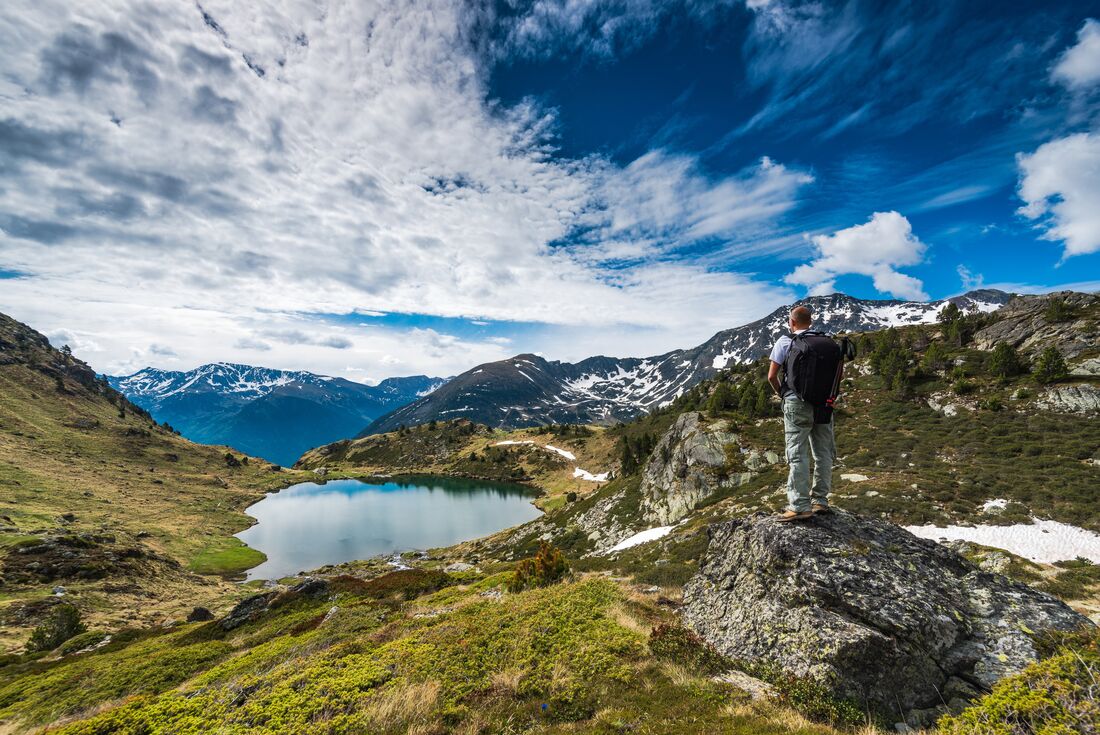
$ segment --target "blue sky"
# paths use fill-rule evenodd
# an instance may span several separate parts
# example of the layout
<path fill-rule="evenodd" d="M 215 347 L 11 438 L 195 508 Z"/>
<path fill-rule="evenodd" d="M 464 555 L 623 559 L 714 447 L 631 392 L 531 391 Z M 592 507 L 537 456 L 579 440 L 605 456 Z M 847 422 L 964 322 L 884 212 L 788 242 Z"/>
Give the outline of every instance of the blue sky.
<path fill-rule="evenodd" d="M 0 10 L 0 134 L 0 310 L 32 324 L 105 372 L 127 372 L 148 364 L 179 369 L 218 359 L 329 373 L 367 381 L 411 373 L 450 374 L 525 350 L 564 360 L 595 354 L 645 355 L 694 344 L 804 295 L 840 290 L 859 297 L 937 299 L 982 285 L 1020 291 L 1100 285 L 1100 8 L 1094 3 L 890 3 L 765 0 L 510 0 L 493 4 L 440 0 L 152 3 L 118 0 L 78 8 L 63 0 L 15 1 Z"/>

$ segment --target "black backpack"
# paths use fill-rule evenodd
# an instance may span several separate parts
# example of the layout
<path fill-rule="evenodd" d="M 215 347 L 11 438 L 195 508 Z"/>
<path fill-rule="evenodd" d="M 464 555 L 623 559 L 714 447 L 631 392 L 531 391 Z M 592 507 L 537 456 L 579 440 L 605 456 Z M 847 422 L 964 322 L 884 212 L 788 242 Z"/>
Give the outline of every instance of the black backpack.
<path fill-rule="evenodd" d="M 821 332 L 808 330 L 791 336 L 792 342 L 784 363 L 784 384 L 788 392 L 796 395 L 802 400 L 817 408 L 825 407 L 833 396 L 839 366 L 845 356 L 842 347 L 832 338 Z"/>

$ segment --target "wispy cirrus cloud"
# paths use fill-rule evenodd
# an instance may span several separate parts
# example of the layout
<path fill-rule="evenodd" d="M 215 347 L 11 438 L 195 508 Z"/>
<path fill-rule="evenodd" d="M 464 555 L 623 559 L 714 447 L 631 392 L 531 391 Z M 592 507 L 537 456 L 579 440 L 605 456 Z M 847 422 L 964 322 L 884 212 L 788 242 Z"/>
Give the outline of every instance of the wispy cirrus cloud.
<path fill-rule="evenodd" d="M 447 350 L 452 373 L 462 359 L 502 354 L 500 343 L 438 340 L 402 331 L 407 343 L 379 353 L 366 340 L 390 340 L 367 326 L 327 341 L 323 322 L 295 326 L 307 339 L 290 339 L 282 322 L 313 314 L 406 312 L 463 318 L 593 326 L 655 325 L 667 335 L 681 334 L 685 324 L 701 336 L 751 315 L 786 296 L 785 290 L 681 260 L 678 249 L 702 241 L 719 248 L 742 233 L 767 231 L 777 214 L 794 208 L 806 175 L 772 160 L 734 176 L 704 174 L 691 154 L 656 152 L 631 169 L 597 156 L 572 159 L 554 155 L 555 112 L 528 100 L 506 107 L 486 97 L 483 24 L 505 22 L 483 10 L 451 2 L 272 2 L 253 7 L 223 0 L 150 6 L 124 0 L 76 9 L 61 0 L 8 3 L 0 12 L 0 43 L 6 49 L 0 93 L 8 102 L 0 123 L 0 267 L 32 276 L 6 280 L 1 305 L 29 321 L 101 337 L 105 367 L 129 365 L 135 358 L 186 363 L 212 359 L 276 358 L 332 370 L 326 347 L 423 373 L 430 355 Z M 657 215 L 642 211 L 662 198 L 654 186 L 639 197 L 629 191 L 643 166 L 681 187 L 676 207 Z M 704 284 L 667 304 L 656 304 L 650 290 L 657 274 L 672 281 Z M 538 45 L 540 34 L 514 17 L 500 27 L 519 44 Z M 581 223 L 613 235 L 615 242 L 577 240 L 556 248 Z M 216 357 L 196 338 L 219 329 L 227 334 Z M 103 340 L 104 324 L 131 323 L 125 340 Z M 626 264 L 606 253 L 620 245 L 642 254 Z M 150 351 L 152 343 L 170 345 L 176 357 Z"/>

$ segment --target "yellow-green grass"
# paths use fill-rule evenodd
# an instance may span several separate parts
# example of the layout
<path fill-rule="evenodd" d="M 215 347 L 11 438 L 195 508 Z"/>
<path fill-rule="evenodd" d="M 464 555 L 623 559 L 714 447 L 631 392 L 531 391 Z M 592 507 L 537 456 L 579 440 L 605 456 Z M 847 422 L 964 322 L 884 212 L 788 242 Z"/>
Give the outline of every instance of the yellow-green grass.
<path fill-rule="evenodd" d="M 7 515 L 18 529 L 0 536 L 0 559 L 14 552 L 15 545 L 52 533 L 109 535 L 119 545 L 135 545 L 200 571 L 233 572 L 259 559 L 258 553 L 242 548 L 232 536 L 253 522 L 242 510 L 270 491 L 306 478 L 306 472 L 269 471 L 267 463 L 256 459 L 233 469 L 224 461 L 227 448 L 196 445 L 127 410 L 124 415 L 101 394 L 68 380 L 61 390 L 52 379 L 22 364 L 0 366 L 0 515 Z M 104 628 L 183 615 L 193 604 L 226 605 L 239 595 L 232 585 L 164 567 L 144 577 L 93 580 L 52 580 L 41 584 L 5 585 L 5 598 L 0 601 L 0 616 L 5 617 L 20 601 L 38 598 L 55 584 L 65 585 L 69 599 L 92 612 L 91 622 Z M 4 625 L 0 634 L 0 651 L 20 648 L 30 630 L 14 625 Z"/>
<path fill-rule="evenodd" d="M 774 705 L 752 705 L 743 693 L 671 662 L 654 658 L 646 645 L 651 624 L 669 615 L 610 580 L 592 578 L 496 598 L 481 594 L 503 582 L 501 575 L 462 587 L 450 587 L 406 603 L 356 593 L 354 584 L 332 600 L 290 599 L 257 621 L 226 634 L 216 623 L 196 624 L 57 661 L 0 669 L 0 719 L 16 730 L 69 720 L 65 733 L 286 733 L 526 732 L 753 733 L 835 733 Z"/>
<path fill-rule="evenodd" d="M 200 550 L 191 557 L 189 564 L 191 571 L 202 574 L 234 575 L 260 564 L 267 559 L 265 554 L 248 546 L 235 537 L 213 539 L 208 546 Z"/>

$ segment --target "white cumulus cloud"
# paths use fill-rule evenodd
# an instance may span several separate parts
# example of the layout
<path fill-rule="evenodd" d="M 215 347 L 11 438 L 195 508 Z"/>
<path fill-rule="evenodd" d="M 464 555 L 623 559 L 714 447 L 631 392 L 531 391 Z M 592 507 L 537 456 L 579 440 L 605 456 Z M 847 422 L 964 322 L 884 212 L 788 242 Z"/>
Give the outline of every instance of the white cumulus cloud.
<path fill-rule="evenodd" d="M 787 284 L 807 286 L 812 296 L 833 292 L 835 279 L 841 275 L 856 274 L 871 277 L 877 291 L 905 299 L 924 300 L 928 298 L 920 280 L 898 271 L 899 267 L 917 265 L 923 261 L 926 247 L 913 233 L 910 222 L 898 212 L 875 212 L 868 222 L 837 231 L 830 235 L 816 235 L 811 238 L 817 256 L 809 263 L 801 265 L 786 277 Z"/>
<path fill-rule="evenodd" d="M 1078 31 L 1076 44 L 1065 51 L 1054 67 L 1051 74 L 1052 80 L 1063 85 L 1072 90 L 1080 90 L 1089 88 L 1100 82 L 1100 21 L 1091 18 L 1086 20 Z"/>
<path fill-rule="evenodd" d="M 1045 239 L 1064 243 L 1064 258 L 1100 251 L 1100 133 L 1079 133 L 1045 143 L 1032 153 L 1017 155 L 1020 177 L 1018 193 L 1025 204 L 1019 210 L 1021 214 L 1039 223 Z"/>

